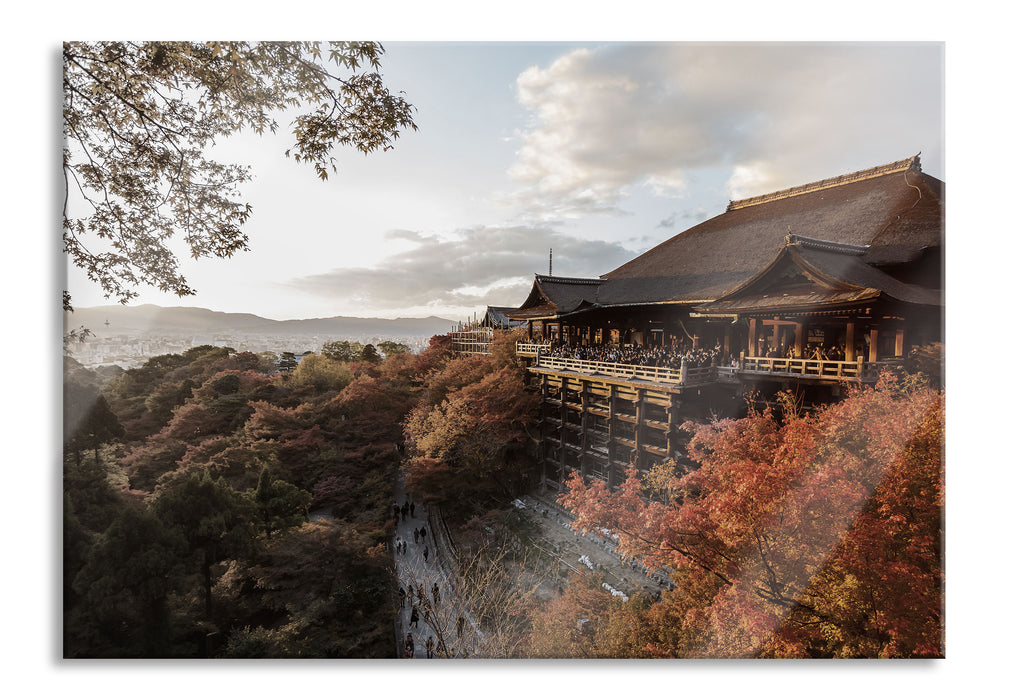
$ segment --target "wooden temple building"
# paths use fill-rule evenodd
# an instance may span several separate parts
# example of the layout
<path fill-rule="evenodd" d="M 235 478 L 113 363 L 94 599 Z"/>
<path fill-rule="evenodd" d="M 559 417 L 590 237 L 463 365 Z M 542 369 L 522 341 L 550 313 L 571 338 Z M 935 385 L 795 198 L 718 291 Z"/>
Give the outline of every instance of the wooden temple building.
<path fill-rule="evenodd" d="M 913 347 L 943 340 L 944 183 L 922 172 L 918 157 L 731 203 L 725 212 L 681 233 L 597 279 L 536 275 L 525 303 L 502 313 L 526 327 L 529 339 L 517 347 L 542 395 L 541 445 L 545 478 L 555 484 L 572 469 L 614 485 L 630 465 L 643 470 L 677 456 L 682 448 L 678 427 L 684 420 L 741 414 L 744 394 L 772 399 L 781 389 L 790 389 L 807 405 L 839 399 L 845 383 L 874 381 L 884 367 L 902 362 Z M 610 348 L 661 351 L 682 362 L 632 363 L 598 359 Z"/>

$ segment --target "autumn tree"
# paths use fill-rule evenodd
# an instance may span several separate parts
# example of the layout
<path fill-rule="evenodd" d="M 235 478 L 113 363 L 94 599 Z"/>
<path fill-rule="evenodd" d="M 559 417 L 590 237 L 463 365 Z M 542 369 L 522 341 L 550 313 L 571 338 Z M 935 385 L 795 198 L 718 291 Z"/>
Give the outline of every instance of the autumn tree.
<path fill-rule="evenodd" d="M 130 507 L 122 510 L 120 515 L 93 545 L 86 564 L 76 576 L 73 586 L 82 599 L 81 614 L 89 619 L 91 628 L 100 636 L 109 656 L 129 656 L 156 657 L 170 655 L 169 594 L 180 582 L 182 570 L 181 561 L 184 544 L 179 532 L 165 527 L 153 514 Z M 76 655 L 77 646 L 72 638 L 69 642 L 71 655 Z M 76 634 L 80 634 L 81 626 L 74 625 Z"/>
<path fill-rule="evenodd" d="M 223 650 L 223 656 L 287 658 L 322 657 L 387 658 L 395 654 L 389 631 L 394 614 L 391 582 L 388 573 L 388 558 L 383 544 L 363 535 L 347 521 L 307 523 L 299 527 L 287 529 L 263 545 L 262 550 L 243 562 L 235 562 L 221 581 L 222 604 L 242 618 L 255 621 L 232 629 Z"/>
<path fill-rule="evenodd" d="M 363 348 L 361 354 L 361 359 L 363 362 L 374 363 L 380 362 L 382 358 L 373 344 L 367 343 Z"/>
<path fill-rule="evenodd" d="M 124 303 L 137 296 L 136 286 L 147 285 L 182 296 L 195 293 L 179 270 L 171 242 L 181 234 L 192 257 L 228 257 L 249 247 L 243 228 L 253 208 L 241 200 L 238 186 L 252 177 L 247 167 L 213 161 L 205 153 L 213 141 L 246 129 L 260 134 L 278 130 L 275 113 L 289 109 L 305 110 L 293 119 L 293 144 L 286 154 L 313 167 L 320 179 L 335 171 L 334 148 L 347 145 L 365 153 L 390 149 L 404 129 L 415 129 L 412 106 L 385 86 L 379 71 L 383 47 L 376 42 L 179 42 L 66 42 L 63 46 L 63 169 L 65 185 L 63 236 L 65 252 L 108 296 Z M 70 296 L 64 293 L 64 309 L 70 309 Z"/>
<path fill-rule="evenodd" d="M 356 362 L 362 360 L 362 356 L 364 351 L 364 347 L 360 342 L 343 340 L 337 340 L 324 343 L 321 351 L 322 355 L 333 361 L 344 363 Z"/>
<path fill-rule="evenodd" d="M 676 656 L 720 656 L 935 657 L 943 654 L 943 394 L 922 387 L 904 393 L 892 376 L 886 376 L 874 387 L 853 388 L 847 400 L 810 414 L 788 409 L 780 422 L 769 410 L 752 412 L 744 419 L 686 426 L 693 434 L 688 453 L 698 468 L 667 484 L 674 496 L 669 504 L 646 499 L 642 481 L 632 469 L 616 492 L 573 476 L 561 503 L 577 512 L 579 528 L 607 528 L 620 534 L 620 551 L 642 559 L 647 567 L 675 570 L 676 591 L 659 609 L 680 632 L 663 651 Z"/>
<path fill-rule="evenodd" d="M 213 566 L 225 559 L 249 553 L 253 547 L 253 540 L 257 532 L 255 507 L 247 496 L 234 490 L 222 479 L 212 480 L 207 472 L 193 474 L 159 496 L 153 506 L 154 512 L 166 525 L 179 531 L 185 540 L 190 554 L 195 557 L 202 578 L 205 615 L 210 620 L 213 613 Z"/>
<path fill-rule="evenodd" d="M 390 355 L 398 354 L 409 353 L 410 349 L 407 345 L 393 341 L 382 341 L 377 344 L 378 348 L 387 359 Z"/>
<path fill-rule="evenodd" d="M 91 387 L 72 381 L 64 384 L 64 441 L 65 450 L 74 454 L 77 465 L 81 464 L 81 450 L 91 449 L 97 463 L 99 447 L 103 444 L 124 436 L 125 430 L 103 394 Z"/>
<path fill-rule="evenodd" d="M 259 511 L 262 524 L 268 539 L 276 531 L 303 523 L 308 519 L 308 508 L 312 500 L 311 494 L 285 481 L 273 478 L 268 467 L 264 467 L 261 471 L 257 487 L 253 495 L 255 503 Z"/>
<path fill-rule="evenodd" d="M 353 380 L 353 373 L 344 363 L 331 359 L 325 355 L 310 355 L 303 358 L 291 375 L 292 384 L 301 387 L 312 387 L 320 391 L 339 390 L 343 388 Z"/>
<path fill-rule="evenodd" d="M 407 481 L 446 504 L 465 495 L 454 507 L 470 507 L 486 498 L 512 496 L 522 487 L 527 476 L 528 448 L 531 441 L 529 426 L 535 418 L 536 398 L 526 390 L 521 371 L 507 367 L 488 372 L 485 365 L 480 379 L 453 391 L 451 381 L 432 378 L 428 391 L 438 397 L 445 390 L 446 396 L 438 404 L 422 403 L 407 417 L 406 426 L 412 448 L 418 458 L 411 462 L 412 476 L 408 469 Z M 450 468 L 463 494 L 454 486 L 452 500 L 444 494 L 440 497 L 431 488 L 435 479 L 444 483 L 445 466 Z M 468 365 L 452 361 L 442 374 L 454 374 L 454 368 Z"/>

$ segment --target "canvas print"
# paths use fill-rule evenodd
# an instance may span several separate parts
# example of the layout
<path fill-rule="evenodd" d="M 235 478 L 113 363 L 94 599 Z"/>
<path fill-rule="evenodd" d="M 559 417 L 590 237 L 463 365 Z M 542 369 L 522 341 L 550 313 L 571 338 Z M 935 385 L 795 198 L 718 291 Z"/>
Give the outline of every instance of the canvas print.
<path fill-rule="evenodd" d="M 68 266 L 63 294 L 62 653 L 66 659 L 395 659 L 398 665 L 516 659 L 903 659 L 945 657 L 944 549 L 945 453 L 943 44 L 939 43 L 555 43 L 66 41 L 63 45 L 63 246 Z"/>

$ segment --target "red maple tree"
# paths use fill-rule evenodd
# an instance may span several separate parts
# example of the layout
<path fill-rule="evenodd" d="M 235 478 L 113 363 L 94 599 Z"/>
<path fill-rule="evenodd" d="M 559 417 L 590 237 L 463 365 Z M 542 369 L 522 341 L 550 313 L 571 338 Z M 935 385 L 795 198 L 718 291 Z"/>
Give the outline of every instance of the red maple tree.
<path fill-rule="evenodd" d="M 684 425 L 693 435 L 687 454 L 698 467 L 667 485 L 674 497 L 668 505 L 649 498 L 647 486 L 632 469 L 619 489 L 611 493 L 600 483 L 587 484 L 573 475 L 561 503 L 577 513 L 577 527 L 619 532 L 622 552 L 641 558 L 647 566 L 675 571 L 676 590 L 649 614 L 674 619 L 680 627 L 675 649 L 654 649 L 678 656 L 873 657 L 934 657 L 943 655 L 943 609 L 944 395 L 928 388 L 903 391 L 894 377 L 885 377 L 874 387 L 854 388 L 845 401 L 805 415 L 792 406 L 780 420 L 768 409 L 737 420 Z"/>

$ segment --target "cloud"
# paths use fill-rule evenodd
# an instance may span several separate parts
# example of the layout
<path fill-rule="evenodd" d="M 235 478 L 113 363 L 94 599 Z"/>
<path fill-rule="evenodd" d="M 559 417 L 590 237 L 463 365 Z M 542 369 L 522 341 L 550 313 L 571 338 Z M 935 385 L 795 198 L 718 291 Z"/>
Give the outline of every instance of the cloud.
<path fill-rule="evenodd" d="M 546 68 L 530 67 L 516 79 L 516 98 L 530 112 L 530 122 L 520 135 L 521 145 L 509 174 L 518 187 L 514 195 L 533 216 L 572 218 L 589 214 L 618 213 L 632 186 L 644 186 L 663 196 L 682 196 L 701 172 L 722 172 L 724 191 L 737 199 L 907 157 L 921 151 L 942 169 L 942 44 L 633 44 L 571 51 Z"/>
<path fill-rule="evenodd" d="M 390 255 L 374 267 L 337 268 L 327 273 L 293 279 L 284 286 L 300 292 L 332 299 L 335 305 L 350 303 L 378 311 L 391 311 L 422 306 L 434 309 L 448 307 L 458 308 L 491 305 L 516 306 L 522 303 L 531 287 L 533 272 L 548 273 L 550 249 L 553 253 L 553 270 L 556 275 L 598 277 L 631 259 L 637 253 L 618 244 L 598 240 L 588 241 L 541 227 L 515 226 L 480 226 L 453 232 L 451 236 L 421 236 L 402 231 L 392 232 L 394 237 L 410 240 L 417 244 L 408 250 Z"/>

